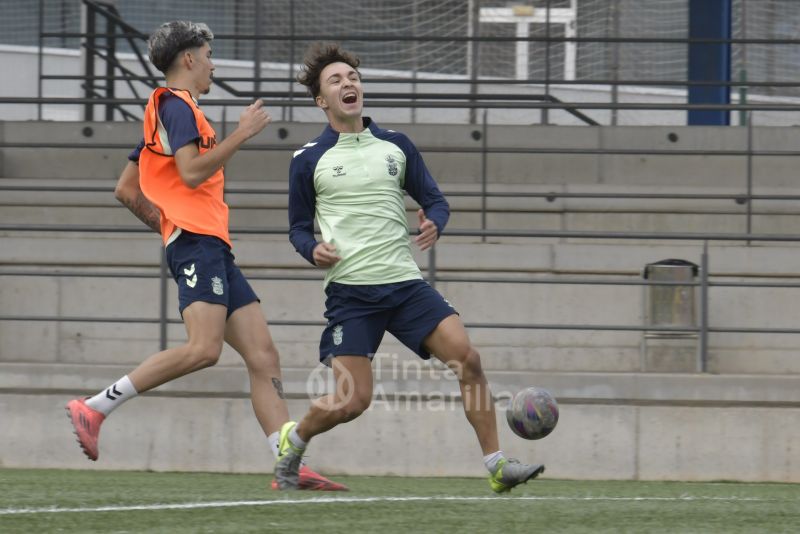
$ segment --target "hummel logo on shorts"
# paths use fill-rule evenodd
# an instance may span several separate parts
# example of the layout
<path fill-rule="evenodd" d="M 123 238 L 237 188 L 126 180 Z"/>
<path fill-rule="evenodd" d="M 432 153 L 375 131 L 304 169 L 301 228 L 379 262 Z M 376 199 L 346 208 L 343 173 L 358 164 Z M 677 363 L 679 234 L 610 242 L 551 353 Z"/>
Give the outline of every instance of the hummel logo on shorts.
<path fill-rule="evenodd" d="M 197 274 L 195 274 L 195 265 L 194 263 L 187 269 L 182 270 L 186 276 L 191 278 L 186 278 L 186 283 L 188 287 L 193 288 L 197 285 Z"/>

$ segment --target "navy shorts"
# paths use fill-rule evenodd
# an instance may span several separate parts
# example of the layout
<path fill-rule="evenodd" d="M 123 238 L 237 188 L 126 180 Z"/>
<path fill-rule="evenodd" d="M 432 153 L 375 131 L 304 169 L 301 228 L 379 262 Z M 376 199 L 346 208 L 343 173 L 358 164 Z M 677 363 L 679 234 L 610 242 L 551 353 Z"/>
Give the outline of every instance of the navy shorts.
<path fill-rule="evenodd" d="M 235 263 L 234 258 L 227 243 L 217 237 L 198 234 L 182 230 L 179 236 L 166 247 L 167 264 L 178 286 L 179 310 L 182 315 L 184 309 L 194 302 L 199 301 L 225 305 L 228 317 L 236 310 L 259 299 Z"/>
<path fill-rule="evenodd" d="M 328 322 L 320 340 L 320 361 L 328 365 L 332 357 L 343 355 L 361 355 L 372 358 L 380 345 L 385 331 L 389 332 L 423 359 L 429 359 L 431 355 L 423 346 L 425 338 L 447 317 L 458 312 L 445 299 L 424 280 L 412 280 L 402 282 L 377 285 L 348 285 L 331 282 L 326 289 L 327 300 L 325 316 Z"/>

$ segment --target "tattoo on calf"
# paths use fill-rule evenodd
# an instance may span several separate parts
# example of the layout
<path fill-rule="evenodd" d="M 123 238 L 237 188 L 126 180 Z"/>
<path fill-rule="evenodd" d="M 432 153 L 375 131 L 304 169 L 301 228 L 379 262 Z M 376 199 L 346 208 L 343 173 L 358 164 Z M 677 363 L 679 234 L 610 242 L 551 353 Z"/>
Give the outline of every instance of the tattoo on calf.
<path fill-rule="evenodd" d="M 273 385 L 277 391 L 279 398 L 284 399 L 285 399 L 285 397 L 281 380 L 274 378 L 270 379 L 272 380 Z"/>

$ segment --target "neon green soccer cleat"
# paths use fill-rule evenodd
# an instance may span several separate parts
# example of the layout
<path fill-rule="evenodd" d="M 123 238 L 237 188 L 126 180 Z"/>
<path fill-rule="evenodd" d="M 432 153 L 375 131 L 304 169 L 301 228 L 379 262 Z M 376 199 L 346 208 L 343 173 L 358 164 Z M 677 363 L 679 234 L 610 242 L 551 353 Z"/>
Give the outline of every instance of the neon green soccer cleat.
<path fill-rule="evenodd" d="M 298 424 L 290 420 L 281 427 L 279 438 L 279 455 L 274 470 L 274 474 L 278 489 L 285 490 L 299 489 L 299 472 L 304 451 L 295 447 L 289 439 L 289 433 Z"/>
<path fill-rule="evenodd" d="M 489 477 L 489 484 L 492 490 L 497 493 L 503 493 L 508 492 L 516 486 L 534 478 L 545 471 L 545 466 L 540 464 L 521 464 L 517 459 L 506 459 L 504 458 L 499 461 L 496 470 Z"/>

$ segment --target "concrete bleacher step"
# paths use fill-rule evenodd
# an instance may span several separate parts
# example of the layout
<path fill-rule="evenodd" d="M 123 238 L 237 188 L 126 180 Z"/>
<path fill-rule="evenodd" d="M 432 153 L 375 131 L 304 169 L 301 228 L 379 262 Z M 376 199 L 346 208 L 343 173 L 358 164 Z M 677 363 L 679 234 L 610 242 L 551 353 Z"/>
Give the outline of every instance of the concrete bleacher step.
<path fill-rule="evenodd" d="M 569 273 L 630 274 L 639 272 L 647 263 L 668 257 L 684 258 L 699 264 L 703 241 L 665 241 L 644 244 L 627 240 L 614 243 L 609 241 L 524 238 L 506 241 L 492 237 L 481 243 L 480 237 L 462 237 L 458 239 L 445 235 L 437 244 L 436 265 L 439 270 L 470 273 L 514 272 L 521 273 Z M 119 266 L 151 266 L 157 264 L 162 244 L 158 236 L 141 226 L 136 232 L 124 233 L 84 232 L 23 232 L 0 236 L 4 265 Z M 749 245 L 738 242 L 720 241 L 709 245 L 711 273 L 724 276 L 795 276 L 800 270 L 796 257 L 797 245 L 793 242 L 782 243 L 756 242 Z M 275 234 L 233 233 L 232 239 L 238 260 L 244 268 L 291 269 L 311 267 L 294 250 L 283 230 Z M 427 269 L 429 255 L 412 248 L 417 262 L 423 270 Z"/>
<path fill-rule="evenodd" d="M 141 319 L 144 323 L 96 323 L 77 321 L 0 322 L 0 360 L 100 362 L 123 347 L 133 359 L 157 347 L 158 290 L 157 263 L 162 249 L 156 235 L 127 236 L 85 235 L 65 241 L 64 236 L 0 237 L 0 250 L 11 251 L 0 267 L 0 307 L 7 314 L 38 317 Z M 700 264 L 701 244 L 645 246 L 633 244 L 535 243 L 457 243 L 444 240 L 437 245 L 437 288 L 455 305 L 466 324 L 574 325 L 643 326 L 646 288 L 635 285 L 622 286 L 573 283 L 547 284 L 535 282 L 549 278 L 581 282 L 580 278 L 638 281 L 645 264 L 667 258 L 682 258 Z M 578 330 L 472 328 L 471 335 L 484 356 L 486 369 L 511 370 L 630 372 L 643 368 L 642 347 L 645 337 L 641 331 L 592 330 L 591 326 Z M 289 361 L 304 368 L 315 365 L 315 347 L 323 319 L 322 274 L 299 257 L 284 238 L 270 241 L 258 236 L 243 236 L 234 243 L 238 262 L 261 298 L 268 320 L 278 322 L 313 321 L 317 326 L 274 325 L 274 338 Z M 714 334 L 709 366 L 714 372 L 800 373 L 798 336 L 749 333 Z M 757 289 L 712 287 L 709 313 L 712 327 L 792 328 L 796 291 L 778 287 Z M 747 246 L 724 244 L 709 247 L 711 280 L 757 282 L 782 280 L 796 284 L 800 265 L 795 246 L 757 245 Z M 682 345 L 677 366 L 693 362 L 699 340 L 693 338 Z M 412 357 L 408 351 L 389 336 L 380 351 Z M 168 318 L 178 319 L 174 284 L 168 281 Z M 170 339 L 175 343 L 185 337 L 181 324 L 170 326 Z M 429 255 L 416 254 L 423 271 L 428 267 Z M 274 279 L 289 275 L 302 280 Z"/>
<path fill-rule="evenodd" d="M 642 232 L 696 232 L 700 229 L 714 233 L 745 233 L 747 221 L 745 215 L 736 213 L 710 213 L 600 212 L 577 212 L 561 213 L 555 212 L 492 210 L 485 214 L 486 229 L 496 231 L 596 231 L 619 232 L 631 231 Z M 101 206 L 77 206 L 7 205 L 0 207 L 0 225 L 12 226 L 45 224 L 52 225 L 86 225 L 102 227 L 139 227 L 143 224 L 123 207 L 118 205 Z M 267 206 L 244 208 L 231 204 L 230 228 L 265 228 L 276 229 L 288 227 L 286 207 Z M 755 233 L 776 233 L 787 234 L 800 232 L 800 219 L 796 215 L 755 213 L 751 222 Z M 480 230 L 485 216 L 479 211 L 462 211 L 453 207 L 447 230 Z M 409 228 L 414 229 L 418 223 L 416 209 L 408 209 Z"/>
<path fill-rule="evenodd" d="M 800 282 L 800 259 L 795 242 L 709 242 L 709 326 L 740 331 L 709 333 L 707 373 L 697 373 L 698 337 L 623 330 L 645 325 L 649 289 L 639 285 L 607 285 L 612 281 L 639 283 L 645 264 L 676 257 L 701 264 L 702 241 L 444 236 L 435 249 L 436 287 L 458 309 L 479 352 L 495 395 L 507 396 L 532 383 L 552 390 L 562 405 L 558 431 L 541 445 L 514 438 L 498 410 L 498 425 L 504 452 L 548 463 L 548 474 L 557 478 L 647 478 L 800 480 L 794 445 L 798 440 L 800 335 L 751 332 L 747 329 L 796 327 L 797 288 L 779 287 Z M 141 134 L 141 124 L 0 123 L 0 137 L 6 141 L 71 143 L 83 146 L 59 148 L 3 148 L 0 152 L 0 185 L 45 186 L 51 190 L 0 191 L 0 224 L 87 225 L 97 231 L 71 232 L 10 230 L 0 233 L 0 315 L 13 318 L 0 321 L 0 400 L 10 414 L 0 435 L 0 464 L 7 467 L 85 468 L 86 461 L 72 441 L 62 413 L 67 398 L 98 392 L 159 348 L 159 239 L 115 201 L 111 192 L 130 148 Z M 452 206 L 451 231 L 480 228 L 481 199 L 457 194 L 478 192 L 485 162 L 489 191 L 512 194 L 486 199 L 488 229 L 628 232 L 742 233 L 746 229 L 747 206 L 732 198 L 747 191 L 747 162 L 743 155 L 543 154 L 542 149 L 744 150 L 747 132 L 740 128 L 632 128 L 490 127 L 487 145 L 493 151 L 482 161 L 479 127 L 401 126 L 419 146 Z M 267 472 L 273 460 L 250 407 L 248 378 L 240 357 L 226 346 L 218 365 L 163 386 L 124 406 L 104 425 L 102 468 Z M 442 399 L 457 394 L 457 383 L 434 364 L 424 363 L 387 333 L 375 362 L 376 403 L 364 417 L 313 441 L 314 465 L 325 473 L 484 476 L 475 440 L 457 401 L 442 409 Z M 236 259 L 261 298 L 280 355 L 290 414 L 298 418 L 308 405 L 309 377 L 320 376 L 317 354 L 324 300 L 322 274 L 297 255 L 284 232 L 261 235 L 233 233 Z M 320 125 L 274 125 L 248 145 L 226 166 L 233 228 L 286 228 L 286 193 L 236 192 L 236 188 L 284 190 L 291 152 L 319 133 Z M 754 194 L 797 194 L 795 158 L 762 156 L 753 159 Z M 796 200 L 755 200 L 752 232 L 800 235 Z M 794 130 L 759 128 L 755 132 L 756 149 L 796 150 Z M 167 282 L 168 346 L 177 346 L 187 338 L 178 316 L 175 283 Z M 386 464 L 385 452 L 412 450 L 435 434 L 454 446 Z M 377 442 L 353 455 L 352 434 L 369 433 Z M 713 284 L 730 282 L 775 283 L 775 287 L 745 288 Z M 424 271 L 434 256 L 415 252 Z M 132 232 L 102 233 L 102 226 L 120 226 Z M 663 195 L 657 198 L 629 198 L 630 193 Z M 681 198 L 688 193 L 728 198 Z M 413 203 L 409 202 L 409 222 L 415 223 Z"/>
<path fill-rule="evenodd" d="M 485 134 L 476 126 L 426 124 L 398 125 L 383 124 L 406 132 L 420 148 L 433 175 L 442 183 L 479 184 L 485 163 L 487 174 L 495 183 L 517 184 L 650 186 L 668 185 L 693 189 L 708 186 L 747 189 L 748 163 L 742 152 L 748 148 L 748 129 L 724 127 L 633 126 L 589 128 L 578 126 L 490 126 Z M 141 123 L 92 123 L 6 122 L 0 130 L 0 135 L 16 144 L 49 142 L 70 145 L 64 148 L 3 148 L 0 170 L 1 176 L 115 179 L 124 165 L 129 151 L 141 137 Z M 318 135 L 324 125 L 304 123 L 274 123 L 253 139 L 227 165 L 228 178 L 246 182 L 285 181 L 293 151 Z M 762 155 L 752 158 L 752 179 L 755 187 L 796 187 L 794 158 L 779 155 Z M 783 127 L 755 127 L 751 144 L 755 150 L 794 151 L 797 145 L 797 132 Z M 220 137 L 233 130 L 234 124 L 216 125 Z M 490 152 L 484 161 L 479 152 L 485 143 Z M 688 154 L 684 152 L 704 150 L 715 154 Z"/>
<path fill-rule="evenodd" d="M 742 194 L 738 189 L 705 187 L 698 189 L 697 194 L 729 197 L 707 199 L 668 198 L 683 193 L 684 188 L 647 186 L 621 188 L 617 186 L 556 187 L 536 185 L 493 184 L 489 193 L 509 195 L 489 197 L 486 202 L 486 228 L 492 230 L 522 230 L 606 231 L 743 233 L 747 230 L 748 214 L 746 206 L 730 198 Z M 113 198 L 114 181 L 29 178 L 2 178 L 0 185 L 31 190 L 4 190 L 0 204 L 0 225 L 43 224 L 90 224 L 134 226 L 141 224 Z M 260 227 L 281 228 L 287 225 L 285 183 L 266 182 L 255 185 L 231 180 L 226 200 L 231 207 L 231 227 Z M 797 234 L 800 230 L 797 203 L 791 200 L 756 200 L 750 215 L 751 232 L 766 234 Z M 444 182 L 441 187 L 448 195 L 452 213 L 449 228 L 462 230 L 479 229 L 483 223 L 481 198 L 458 193 L 476 194 L 479 190 L 476 186 Z M 757 192 L 762 195 L 794 195 L 795 190 L 763 188 Z M 412 229 L 416 224 L 416 204 L 407 198 L 408 219 Z M 651 198 L 613 197 L 615 193 L 627 195 L 643 195 Z M 552 197 L 527 196 L 546 194 Z"/>
<path fill-rule="evenodd" d="M 746 192 L 745 160 L 741 155 L 705 157 L 634 154 L 542 154 L 547 147 L 574 149 L 743 149 L 743 132 L 735 129 L 679 129 L 677 142 L 667 136 L 674 128 L 603 128 L 517 127 L 490 129 L 489 148 L 514 147 L 516 153 L 492 152 L 487 156 L 488 192 L 495 194 L 485 201 L 488 230 L 628 232 L 744 233 L 747 225 L 747 206 L 734 198 Z M 0 225 L 48 224 L 124 227 L 132 232 L 36 232 L 11 230 L 0 233 L 0 298 L 4 309 L 20 313 L 154 317 L 158 284 L 151 278 L 2 275 L 3 271 L 47 269 L 154 272 L 161 253 L 160 240 L 113 199 L 112 189 L 142 126 L 135 124 L 5 123 L 5 130 L 19 132 L 15 142 L 72 143 L 80 148 L 3 148 L 0 166 L 0 185 L 36 187 L 35 191 L 4 190 L 0 196 Z M 643 287 L 528 283 L 539 277 L 588 277 L 638 279 L 645 264 L 673 257 L 700 263 L 702 241 L 493 237 L 445 235 L 436 247 L 436 267 L 441 277 L 521 277 L 522 283 L 440 282 L 436 284 L 461 311 L 467 323 L 596 324 L 642 324 Z M 471 331 L 490 369 L 625 372 L 641 368 L 642 332 L 475 329 Z M 317 134 L 320 125 L 281 125 L 266 130 L 227 165 L 232 228 L 286 228 L 286 171 L 292 151 Z M 481 192 L 481 155 L 473 151 L 481 146 L 472 128 L 417 125 L 402 127 L 422 148 L 429 167 L 452 204 L 451 230 L 475 230 L 482 226 L 481 198 L 462 194 Z M 122 342 L 139 352 L 155 344 L 155 325 L 88 324 L 77 322 L 0 322 L 0 340 L 13 340 L 26 358 L 68 358 L 98 361 Z M 711 279 L 795 281 L 799 268 L 795 243 L 723 242 L 709 243 Z M 711 366 L 723 372 L 797 372 L 795 337 L 758 334 L 716 334 L 712 337 Z M 711 288 L 711 324 L 739 326 L 792 326 L 793 290 Z M 281 272 L 315 276 L 320 274 L 295 253 L 284 232 L 266 234 L 234 233 L 234 252 L 247 274 Z M 277 320 L 321 320 L 322 302 L 321 281 L 254 281 L 270 318 Z M 796 200 L 755 200 L 750 230 L 760 234 L 800 234 Z M 754 159 L 754 194 L 796 195 L 791 158 L 761 157 Z M 289 356 L 303 366 L 313 365 L 314 327 L 277 326 L 276 331 Z M 785 129 L 759 129 L 757 146 L 790 150 L 793 146 Z M 22 357 L 16 349 L 0 347 L 0 360 Z M 410 226 L 416 226 L 415 205 L 407 201 Z M 426 270 L 430 255 L 416 253 L 417 262 Z M 388 339 L 387 351 L 402 353 L 405 349 Z M 172 341 L 182 338 L 182 327 L 170 327 Z M 174 289 L 170 283 L 170 311 L 175 318 Z"/>
<path fill-rule="evenodd" d="M 793 482 L 800 480 L 792 445 L 798 437 L 798 391 L 793 377 L 733 376 L 620 373 L 489 373 L 487 377 L 495 394 L 507 396 L 533 383 L 554 391 L 560 403 L 561 417 L 556 431 L 542 443 L 515 439 L 498 404 L 497 427 L 505 454 L 546 463 L 549 476 L 559 479 L 747 480 Z M 274 460 L 250 406 L 248 379 L 244 369 L 215 367 L 174 381 L 127 403 L 105 422 L 100 442 L 101 460 L 93 469 L 211 471 L 270 474 Z M 315 468 L 326 474 L 485 477 L 473 431 L 463 417 L 455 380 L 393 376 L 387 373 L 377 383 L 372 407 L 356 420 L 313 439 L 308 452 Z M 0 394 L 9 414 L 1 438 L 4 468 L 87 468 L 87 461 L 74 442 L 62 408 L 69 398 L 94 393 L 130 370 L 126 365 L 49 364 L 47 376 L 42 376 L 41 365 L 0 363 Z M 309 404 L 309 371 L 284 369 L 284 385 L 290 417 L 301 417 Z M 401 453 L 431 442 L 431 435 L 449 445 L 405 461 Z M 353 434 L 371 437 L 363 447 L 353 438 Z M 734 450 L 719 443 L 738 443 Z"/>

